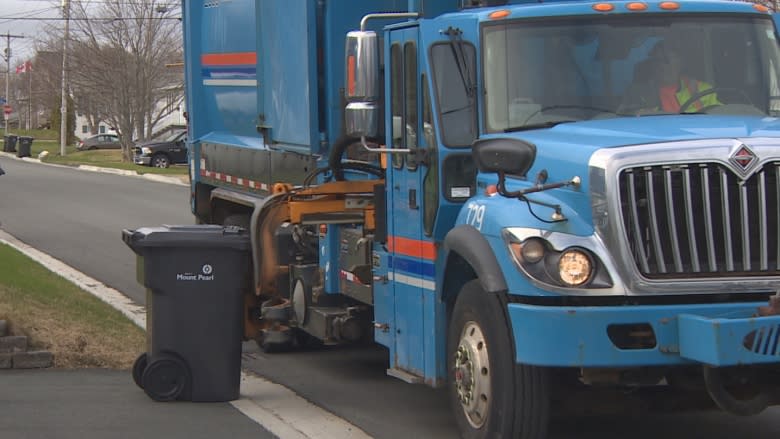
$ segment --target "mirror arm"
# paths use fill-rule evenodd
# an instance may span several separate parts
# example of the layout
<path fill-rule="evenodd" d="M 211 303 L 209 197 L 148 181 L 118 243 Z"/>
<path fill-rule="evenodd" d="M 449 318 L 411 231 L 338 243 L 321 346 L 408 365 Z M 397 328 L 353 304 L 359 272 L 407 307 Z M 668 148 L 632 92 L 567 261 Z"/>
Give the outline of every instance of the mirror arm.
<path fill-rule="evenodd" d="M 580 177 L 576 176 L 571 179 L 571 180 L 560 182 L 545 184 L 539 184 L 529 188 L 519 191 L 521 195 L 554 189 L 562 187 L 571 186 L 579 186 L 581 182 Z"/>
<path fill-rule="evenodd" d="M 569 186 L 579 186 L 581 183 L 581 178 L 578 176 L 573 177 L 571 180 L 560 182 L 545 184 L 539 184 L 522 190 L 511 192 L 506 191 L 505 184 L 505 173 L 499 170 L 498 175 L 499 178 L 497 186 L 498 192 L 505 197 L 509 197 L 520 198 L 528 194 L 538 192 Z"/>
<path fill-rule="evenodd" d="M 408 153 L 412 150 L 408 148 L 373 148 L 368 146 L 366 140 L 366 136 L 361 136 L 360 140 L 362 145 L 367 151 L 379 153 Z"/>
<path fill-rule="evenodd" d="M 374 13 L 365 15 L 361 20 L 360 25 L 360 30 L 365 31 L 368 21 L 372 19 L 385 19 L 404 18 L 415 19 L 420 17 L 420 14 L 415 12 L 409 12 L 407 13 Z"/>

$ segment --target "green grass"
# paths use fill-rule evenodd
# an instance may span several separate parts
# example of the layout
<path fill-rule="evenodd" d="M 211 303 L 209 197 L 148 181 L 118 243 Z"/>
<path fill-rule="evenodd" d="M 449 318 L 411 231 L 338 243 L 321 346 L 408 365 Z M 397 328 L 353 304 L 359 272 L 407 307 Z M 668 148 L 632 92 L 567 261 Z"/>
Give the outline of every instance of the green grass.
<path fill-rule="evenodd" d="M 88 165 L 134 171 L 140 174 L 155 174 L 177 176 L 185 176 L 189 173 L 186 165 L 175 165 L 168 168 L 156 168 L 138 165 L 122 160 L 122 154 L 120 150 L 107 150 L 77 151 L 75 145 L 67 146 L 65 156 L 60 155 L 59 133 L 49 130 L 11 130 L 11 133 L 21 136 L 30 136 L 34 138 L 31 150 L 32 157 L 37 157 L 40 152 L 45 150 L 50 153 L 44 160 L 45 162 L 71 166 Z"/>
<path fill-rule="evenodd" d="M 131 162 L 122 161 L 122 152 L 119 150 L 104 150 L 78 151 L 75 146 L 67 146 L 65 156 L 60 156 L 60 146 L 58 141 L 43 141 L 39 142 L 34 140 L 31 150 L 32 157 L 37 157 L 41 151 L 47 150 L 50 154 L 43 160 L 48 163 L 53 163 L 71 166 L 88 165 L 135 171 L 140 174 L 183 175 L 187 175 L 188 171 L 187 166 L 175 165 L 168 168 L 156 168 L 145 166 L 137 165 Z"/>
<path fill-rule="evenodd" d="M 145 349 L 145 333 L 118 311 L 35 262 L 7 245 L 0 244 L 0 319 L 8 320 L 14 333 L 27 335 L 32 338 L 34 347 L 49 349 L 54 353 L 56 367 L 98 367 L 129 368 L 134 358 Z"/>

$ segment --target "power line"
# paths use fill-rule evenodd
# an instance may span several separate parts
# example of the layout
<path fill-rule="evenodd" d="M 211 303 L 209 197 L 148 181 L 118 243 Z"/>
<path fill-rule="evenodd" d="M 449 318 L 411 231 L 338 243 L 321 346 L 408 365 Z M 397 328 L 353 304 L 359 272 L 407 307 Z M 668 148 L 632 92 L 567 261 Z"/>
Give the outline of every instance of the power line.
<path fill-rule="evenodd" d="M 77 21 L 96 22 L 101 21 L 106 22 L 132 20 L 132 21 L 139 20 L 176 20 L 181 21 L 182 17 L 153 17 L 146 16 L 144 17 L 115 17 L 109 18 L 71 17 L 69 21 Z M 18 21 L 65 21 L 69 19 L 62 17 L 0 17 L 0 20 Z"/>

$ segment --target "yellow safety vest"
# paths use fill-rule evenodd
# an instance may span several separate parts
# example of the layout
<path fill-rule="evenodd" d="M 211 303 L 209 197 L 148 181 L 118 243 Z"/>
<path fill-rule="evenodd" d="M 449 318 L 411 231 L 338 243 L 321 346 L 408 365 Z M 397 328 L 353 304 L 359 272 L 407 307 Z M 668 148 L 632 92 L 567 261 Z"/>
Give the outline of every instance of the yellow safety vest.
<path fill-rule="evenodd" d="M 681 78 L 677 93 L 675 95 L 679 106 L 687 102 L 693 95 L 713 88 L 711 85 L 703 81 L 700 81 L 688 78 Z M 686 111 L 694 112 L 710 106 L 719 105 L 723 104 L 717 99 L 717 93 L 711 93 L 698 99 L 691 104 Z"/>

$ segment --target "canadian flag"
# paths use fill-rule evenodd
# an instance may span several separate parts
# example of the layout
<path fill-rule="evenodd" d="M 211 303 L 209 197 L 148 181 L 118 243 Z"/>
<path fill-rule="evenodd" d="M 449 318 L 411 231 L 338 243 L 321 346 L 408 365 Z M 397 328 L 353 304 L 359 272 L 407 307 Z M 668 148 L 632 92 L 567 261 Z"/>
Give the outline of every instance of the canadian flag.
<path fill-rule="evenodd" d="M 22 64 L 16 67 L 16 73 L 19 74 L 32 71 L 32 65 L 31 61 L 27 61 Z"/>

